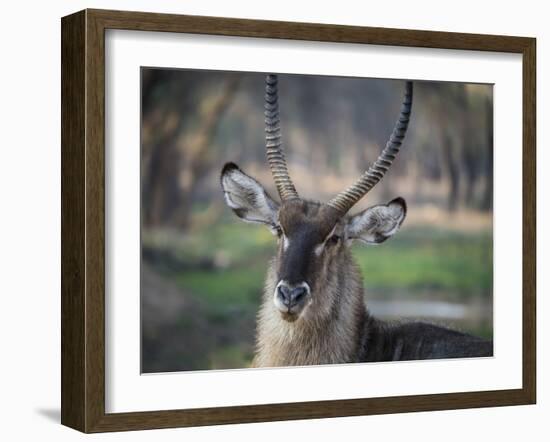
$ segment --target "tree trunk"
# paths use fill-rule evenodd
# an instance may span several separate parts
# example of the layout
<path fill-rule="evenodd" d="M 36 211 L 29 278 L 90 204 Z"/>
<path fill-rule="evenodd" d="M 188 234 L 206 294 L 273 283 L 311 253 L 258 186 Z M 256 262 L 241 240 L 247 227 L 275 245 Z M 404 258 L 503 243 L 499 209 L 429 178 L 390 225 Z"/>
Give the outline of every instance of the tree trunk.
<path fill-rule="evenodd" d="M 221 94 L 216 100 L 210 111 L 201 117 L 201 125 L 197 130 L 195 135 L 188 144 L 179 146 L 181 156 L 185 156 L 185 172 L 188 176 L 185 181 L 190 184 L 184 187 L 180 185 L 179 190 L 178 206 L 170 219 L 170 224 L 184 229 L 188 226 L 192 209 L 192 204 L 200 178 L 207 173 L 210 168 L 213 159 L 206 154 L 207 148 L 211 145 L 213 141 L 220 123 L 225 112 L 231 103 L 239 84 L 240 80 L 240 76 L 234 76 L 227 81 Z"/>
<path fill-rule="evenodd" d="M 488 97 L 486 100 L 486 119 L 487 153 L 487 160 L 485 169 L 485 187 L 481 205 L 481 210 L 490 211 L 493 207 L 493 167 L 494 169 L 493 160 L 494 156 L 493 151 L 493 119 L 492 100 Z"/>
<path fill-rule="evenodd" d="M 448 210 L 451 211 L 455 211 L 457 207 L 459 194 L 460 176 L 458 167 L 453 150 L 452 138 L 447 132 L 444 136 L 443 149 L 443 157 L 449 176 L 449 190 L 447 202 Z"/>

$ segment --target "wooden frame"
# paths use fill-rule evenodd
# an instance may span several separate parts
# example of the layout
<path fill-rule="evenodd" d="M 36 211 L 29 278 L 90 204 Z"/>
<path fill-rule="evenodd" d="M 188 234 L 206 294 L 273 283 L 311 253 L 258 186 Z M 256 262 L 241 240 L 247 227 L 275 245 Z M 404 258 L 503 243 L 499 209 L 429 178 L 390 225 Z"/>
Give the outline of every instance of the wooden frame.
<path fill-rule="evenodd" d="M 99 10 L 86 10 L 62 18 L 62 360 L 62 423 L 84 432 L 96 432 L 316 418 L 526 404 L 534 404 L 536 399 L 536 314 L 535 295 L 536 273 L 536 70 L 536 42 L 534 38 L 312 24 Z M 523 375 L 523 385 L 521 389 L 277 404 L 179 410 L 105 414 L 105 278 L 104 263 L 105 241 L 105 172 L 104 165 L 105 143 L 105 33 L 106 29 L 178 32 L 220 35 L 371 44 L 383 45 L 519 53 L 523 58 Z"/>

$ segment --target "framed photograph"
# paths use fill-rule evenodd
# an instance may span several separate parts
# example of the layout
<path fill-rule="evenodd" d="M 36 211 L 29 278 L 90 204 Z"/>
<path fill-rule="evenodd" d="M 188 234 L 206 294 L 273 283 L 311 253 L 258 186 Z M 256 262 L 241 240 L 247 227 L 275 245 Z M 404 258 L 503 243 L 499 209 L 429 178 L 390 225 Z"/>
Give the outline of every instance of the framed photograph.
<path fill-rule="evenodd" d="M 535 40 L 531 38 L 96 10 L 87 10 L 62 18 L 62 423 L 84 432 L 97 432 L 530 404 L 536 401 L 535 300 L 536 239 L 535 172 Z"/>

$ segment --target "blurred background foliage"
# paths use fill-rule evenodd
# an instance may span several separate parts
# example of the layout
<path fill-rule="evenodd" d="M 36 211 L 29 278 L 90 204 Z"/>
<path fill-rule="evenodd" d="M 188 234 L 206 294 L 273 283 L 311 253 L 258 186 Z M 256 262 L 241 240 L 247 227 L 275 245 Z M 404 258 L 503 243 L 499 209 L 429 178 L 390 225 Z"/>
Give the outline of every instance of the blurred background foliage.
<path fill-rule="evenodd" d="M 142 264 L 141 285 L 142 307 L 142 372 L 156 372 L 247 367 L 253 355 L 255 324 L 267 264 L 275 249 L 275 240 L 265 227 L 240 222 L 224 204 L 218 176 L 224 163 L 232 160 L 264 184 L 273 197 L 276 193 L 265 159 L 263 111 L 264 74 L 142 68 Z M 380 184 L 353 211 L 403 195 L 409 206 L 408 216 L 399 234 L 376 248 L 357 245 L 352 248 L 365 278 L 366 301 L 372 313 L 387 320 L 421 318 L 490 338 L 492 334 L 492 198 L 493 192 L 492 85 L 416 81 L 412 118 L 401 155 Z M 279 75 L 281 115 L 284 145 L 292 177 L 301 195 L 324 202 L 349 185 L 378 156 L 393 128 L 402 100 L 404 81 L 296 75 Z"/>

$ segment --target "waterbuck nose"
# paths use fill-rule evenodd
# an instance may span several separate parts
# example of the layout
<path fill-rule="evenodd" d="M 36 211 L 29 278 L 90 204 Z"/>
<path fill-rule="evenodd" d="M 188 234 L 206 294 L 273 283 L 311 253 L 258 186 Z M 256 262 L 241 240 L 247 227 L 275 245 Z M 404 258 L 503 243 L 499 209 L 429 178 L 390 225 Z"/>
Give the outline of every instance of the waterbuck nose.
<path fill-rule="evenodd" d="M 285 284 L 280 284 L 278 287 L 278 296 L 284 305 L 290 308 L 297 304 L 301 303 L 304 299 L 307 293 L 307 288 L 302 285 L 291 287 Z"/>

